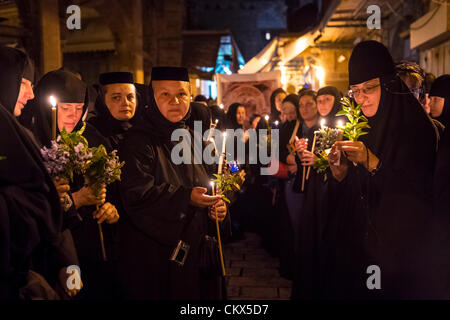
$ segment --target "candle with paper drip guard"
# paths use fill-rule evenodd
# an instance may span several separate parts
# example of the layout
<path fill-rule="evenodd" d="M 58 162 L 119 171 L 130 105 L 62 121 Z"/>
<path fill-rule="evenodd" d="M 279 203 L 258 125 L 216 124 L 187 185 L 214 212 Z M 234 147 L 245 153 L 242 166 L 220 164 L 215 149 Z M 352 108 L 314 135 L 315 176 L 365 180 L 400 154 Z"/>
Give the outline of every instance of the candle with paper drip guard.
<path fill-rule="evenodd" d="M 216 215 L 215 219 L 216 223 L 216 227 L 218 242 L 219 251 L 221 264 L 222 274 L 225 278 L 226 274 L 224 262 L 222 247 L 221 240 L 219 223 L 217 213 L 216 211 Z M 215 190 L 215 184 L 212 180 L 210 183 L 212 188 L 212 195 L 214 196 L 216 195 Z"/>
<path fill-rule="evenodd" d="M 219 159 L 218 174 L 222 174 L 223 162 L 225 157 L 226 151 L 226 139 L 227 133 L 225 132 L 223 132 L 223 137 L 222 150 Z"/>
<path fill-rule="evenodd" d="M 57 124 L 56 117 L 56 110 L 57 104 L 56 100 L 54 96 L 50 96 L 49 99 L 51 105 L 52 113 L 52 140 L 56 140 L 56 122 Z"/>

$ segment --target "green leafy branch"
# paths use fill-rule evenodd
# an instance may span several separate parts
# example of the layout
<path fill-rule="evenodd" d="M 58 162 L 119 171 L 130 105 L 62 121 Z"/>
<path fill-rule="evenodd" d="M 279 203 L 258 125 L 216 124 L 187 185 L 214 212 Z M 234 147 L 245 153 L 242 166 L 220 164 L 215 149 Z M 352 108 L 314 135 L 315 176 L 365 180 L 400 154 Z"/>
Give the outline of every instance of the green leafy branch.
<path fill-rule="evenodd" d="M 370 129 L 367 118 L 363 115 L 361 110 L 362 104 L 357 105 L 347 97 L 346 97 L 341 100 L 342 110 L 337 113 L 336 116 L 340 116 L 343 115 L 347 117 L 348 121 L 344 126 L 338 127 L 344 131 L 344 136 L 353 141 L 357 141 L 360 136 L 368 134 L 368 132 L 364 129 Z"/>

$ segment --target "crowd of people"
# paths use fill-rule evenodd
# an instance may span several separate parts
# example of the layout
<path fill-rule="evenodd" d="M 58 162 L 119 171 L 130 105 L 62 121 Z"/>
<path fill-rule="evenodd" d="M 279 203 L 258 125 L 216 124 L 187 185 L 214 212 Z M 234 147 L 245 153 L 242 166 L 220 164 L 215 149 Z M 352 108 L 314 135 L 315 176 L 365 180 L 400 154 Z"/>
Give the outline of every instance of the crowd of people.
<path fill-rule="evenodd" d="M 336 87 L 328 86 L 314 90 L 304 87 L 297 93 L 287 93 L 281 88 L 274 90 L 270 98 L 270 113 L 247 114 L 245 105 L 238 101 L 223 109 L 204 96 L 192 98 L 187 69 L 180 67 L 153 67 L 149 85 L 136 84 L 130 72 L 110 72 L 99 75 L 98 85 L 88 86 L 80 75 L 64 68 L 47 73 L 35 84 L 34 64 L 22 50 L 0 47 L 0 114 L 2 122 L 0 140 L 0 299 L 55 299 L 100 300 L 135 299 L 170 300 L 226 300 L 225 279 L 220 268 L 220 253 L 217 232 L 219 227 L 223 244 L 244 239 L 246 231 L 261 234 L 263 247 L 273 256 L 280 259 L 280 275 L 293 281 L 292 299 L 450 299 L 450 168 L 450 145 L 448 129 L 450 74 L 434 79 L 413 62 L 402 61 L 396 65 L 385 46 L 375 41 L 363 41 L 356 45 L 349 61 L 349 92 L 342 93 Z M 95 193 L 79 173 L 72 180 L 49 176 L 39 150 L 52 145 L 52 112 L 48 100 L 50 95 L 58 97 L 56 136 L 64 130 L 70 133 L 82 130 L 90 148 L 103 145 L 108 153 L 117 150 L 123 165 L 121 179 Z M 246 156 L 243 162 L 235 151 L 227 160 L 246 172 L 245 182 L 229 204 L 211 191 L 210 182 L 217 170 L 217 164 L 194 161 L 195 144 L 191 144 L 191 161 L 175 165 L 171 151 L 177 143 L 171 136 L 178 129 L 188 129 L 194 140 L 195 121 L 200 121 L 204 132 L 209 128 L 238 130 L 234 144 L 245 144 Z M 349 120 L 343 115 L 335 116 L 341 109 L 344 95 L 358 104 L 370 127 L 358 140 L 341 139 L 333 144 L 329 154 L 329 165 L 324 173 L 311 169 L 318 158 L 312 147 L 322 119 L 330 129 Z M 248 151 L 263 147 L 256 131 L 279 129 L 279 154 L 272 154 L 271 164 L 249 162 Z M 261 175 L 261 167 L 270 167 L 275 161 L 278 168 L 272 175 Z M 380 280 L 369 280 L 374 266 L 380 270 Z M 73 277 L 79 277 L 80 286 L 71 286 Z M 99 240 L 99 224 L 102 228 L 102 241 Z"/>

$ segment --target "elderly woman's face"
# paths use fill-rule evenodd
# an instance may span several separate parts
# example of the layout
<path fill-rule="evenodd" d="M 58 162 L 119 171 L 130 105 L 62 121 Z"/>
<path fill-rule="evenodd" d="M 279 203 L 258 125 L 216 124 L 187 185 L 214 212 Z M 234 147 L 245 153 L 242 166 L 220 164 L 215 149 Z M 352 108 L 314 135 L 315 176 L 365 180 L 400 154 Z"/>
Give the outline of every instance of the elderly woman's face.
<path fill-rule="evenodd" d="M 117 84 L 110 84 L 105 86 L 105 103 L 109 111 L 113 117 L 117 120 L 121 121 L 125 121 L 130 120 L 134 116 L 136 108 L 136 90 L 134 84 L 122 83 Z"/>
<path fill-rule="evenodd" d="M 60 131 L 64 128 L 69 134 L 73 131 L 75 127 L 82 117 L 84 103 L 63 103 L 59 102 L 57 106 L 58 107 L 57 111 L 58 116 L 57 117 L 58 127 Z"/>
<path fill-rule="evenodd" d="M 379 106 L 381 95 L 380 78 L 376 78 L 367 81 L 350 87 L 353 96 L 357 104 L 362 104 L 362 111 L 366 117 L 373 117 L 377 112 Z"/>
<path fill-rule="evenodd" d="M 173 123 L 181 121 L 186 115 L 189 110 L 190 104 L 190 88 L 189 83 L 184 81 L 162 80 L 152 82 L 155 100 L 158 108 L 162 115 L 168 120 Z"/>

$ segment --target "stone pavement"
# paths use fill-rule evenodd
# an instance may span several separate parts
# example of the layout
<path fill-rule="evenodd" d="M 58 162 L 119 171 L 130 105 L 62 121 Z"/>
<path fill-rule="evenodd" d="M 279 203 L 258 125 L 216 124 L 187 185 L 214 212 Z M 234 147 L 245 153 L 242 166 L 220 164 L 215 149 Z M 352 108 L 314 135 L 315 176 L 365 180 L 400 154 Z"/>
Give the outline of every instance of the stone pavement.
<path fill-rule="evenodd" d="M 225 245 L 223 249 L 227 275 L 226 279 L 228 295 L 228 300 L 289 300 L 291 291 L 291 281 L 281 277 L 278 270 L 279 266 L 279 262 L 277 258 L 272 257 L 261 247 L 261 240 L 258 235 L 246 232 L 244 240 L 239 241 Z"/>

